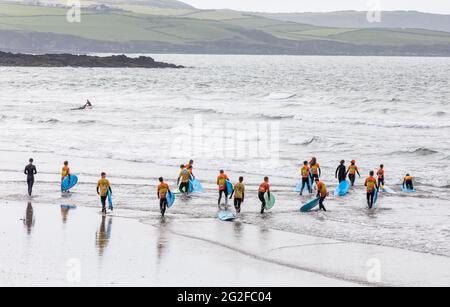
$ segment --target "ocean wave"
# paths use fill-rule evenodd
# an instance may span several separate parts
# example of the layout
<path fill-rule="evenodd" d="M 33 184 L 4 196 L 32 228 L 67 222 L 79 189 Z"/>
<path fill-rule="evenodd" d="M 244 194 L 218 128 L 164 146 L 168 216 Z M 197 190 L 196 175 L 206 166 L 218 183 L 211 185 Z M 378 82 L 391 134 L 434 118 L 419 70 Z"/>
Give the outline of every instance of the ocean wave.
<path fill-rule="evenodd" d="M 295 119 L 296 117 L 296 115 L 275 115 L 263 114 L 259 114 L 258 117 L 261 118 L 269 120 L 276 120 L 291 119 Z"/>
<path fill-rule="evenodd" d="M 443 111 L 439 111 L 432 114 L 432 115 L 436 117 L 443 117 L 447 115 L 447 113 Z"/>
<path fill-rule="evenodd" d="M 297 94 L 293 93 L 284 93 L 272 92 L 265 96 L 265 98 L 273 100 L 284 100 L 292 98 L 297 96 Z"/>
<path fill-rule="evenodd" d="M 213 109 L 205 108 L 200 108 L 184 107 L 186 108 L 180 107 L 182 108 L 175 108 L 174 110 L 178 112 L 182 112 L 202 114 L 219 114 L 219 112 Z"/>
<path fill-rule="evenodd" d="M 84 125 L 88 125 L 97 123 L 97 121 L 95 120 L 80 120 L 76 122 L 79 124 Z"/>
<path fill-rule="evenodd" d="M 40 120 L 36 121 L 39 123 L 50 124 L 56 124 L 61 122 L 57 119 L 55 119 L 51 118 L 53 119 L 44 120 Z"/>
<path fill-rule="evenodd" d="M 295 145 L 306 146 L 310 145 L 314 143 L 318 143 L 321 142 L 321 138 L 315 136 L 313 137 L 299 141 L 291 139 L 287 142 L 291 145 Z"/>
<path fill-rule="evenodd" d="M 428 156 L 433 155 L 441 153 L 439 152 L 431 149 L 425 148 L 417 148 L 413 149 L 405 151 L 397 151 L 390 154 L 394 155 L 409 154 L 421 156 Z"/>

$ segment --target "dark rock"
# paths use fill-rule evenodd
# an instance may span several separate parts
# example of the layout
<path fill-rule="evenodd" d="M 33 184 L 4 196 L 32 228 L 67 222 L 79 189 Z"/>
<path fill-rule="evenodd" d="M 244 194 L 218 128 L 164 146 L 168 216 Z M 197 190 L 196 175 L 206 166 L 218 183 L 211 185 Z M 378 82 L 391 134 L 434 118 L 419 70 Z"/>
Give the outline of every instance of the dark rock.
<path fill-rule="evenodd" d="M 124 55 L 116 55 L 104 57 L 83 55 L 63 54 L 47 54 L 41 55 L 19 54 L 0 52 L 0 66 L 36 67 L 81 67 L 90 68 L 94 67 L 111 68 L 183 68 L 183 66 L 160 62 L 156 62 L 153 58 L 141 56 L 138 58 L 131 58 Z"/>

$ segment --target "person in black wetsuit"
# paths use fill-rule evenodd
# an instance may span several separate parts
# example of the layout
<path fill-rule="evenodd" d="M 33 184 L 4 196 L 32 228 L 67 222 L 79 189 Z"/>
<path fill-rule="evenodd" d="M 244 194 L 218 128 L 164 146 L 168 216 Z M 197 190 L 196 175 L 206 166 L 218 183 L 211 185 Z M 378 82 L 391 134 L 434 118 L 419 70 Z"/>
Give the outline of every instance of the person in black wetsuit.
<path fill-rule="evenodd" d="M 32 196 L 32 192 L 35 179 L 34 177 L 37 173 L 37 169 L 36 168 L 33 164 L 34 160 L 32 158 L 29 160 L 29 164 L 25 167 L 24 174 L 28 175 L 27 176 L 28 194 L 30 196 Z"/>
<path fill-rule="evenodd" d="M 344 182 L 347 178 L 347 170 L 345 165 L 345 161 L 343 160 L 339 163 L 341 164 L 337 167 L 335 175 L 336 179 L 339 179 L 339 183 Z"/>
<path fill-rule="evenodd" d="M 82 107 L 71 109 L 72 110 L 83 110 L 90 109 L 94 106 L 92 104 L 88 99 L 86 103 L 83 107 Z"/>

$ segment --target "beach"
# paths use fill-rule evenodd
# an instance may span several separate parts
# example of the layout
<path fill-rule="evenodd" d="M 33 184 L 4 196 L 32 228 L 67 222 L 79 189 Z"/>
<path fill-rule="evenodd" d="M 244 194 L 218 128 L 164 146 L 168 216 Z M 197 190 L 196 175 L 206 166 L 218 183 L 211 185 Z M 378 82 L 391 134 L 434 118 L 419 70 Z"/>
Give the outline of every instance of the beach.
<path fill-rule="evenodd" d="M 0 121 L 0 285 L 115 286 L 413 286 L 449 285 L 450 233 L 450 183 L 447 174 L 450 169 L 449 115 L 449 93 L 450 61 L 445 58 L 242 56 L 181 55 L 157 55 L 154 59 L 186 66 L 178 70 L 51 68 L 0 68 L 2 91 Z M 302 162 L 317 157 L 322 169 L 322 179 L 332 193 L 325 203 L 328 212 L 300 213 L 299 208 L 313 196 L 294 193 Z M 174 190 L 181 163 L 186 163 L 194 158 L 194 173 L 205 189 L 205 193 L 179 198 L 162 223 L 156 191 L 161 175 Z M 217 176 L 223 168 L 234 184 L 243 175 L 247 190 L 241 216 L 234 222 L 220 222 L 217 218 Z M 370 170 L 377 170 L 380 164 L 386 165 L 386 183 L 396 194 L 380 193 L 377 210 L 367 210 L 364 181 Z M 346 197 L 333 196 L 336 187 L 335 170 L 341 159 L 356 161 L 362 175 Z M 102 172 L 106 172 L 113 190 L 115 213 L 102 219 L 96 186 Z M 273 209 L 261 216 L 257 192 L 264 176 L 269 176 L 272 191 L 278 201 Z M 60 174 L 65 160 L 80 180 L 70 195 L 60 195 Z M 34 158 L 37 171 L 33 197 L 28 197 L 24 170 L 29 158 Z M 417 193 L 402 193 L 400 186 L 407 172 L 414 177 Z M 93 110 L 70 110 L 84 104 L 87 98 L 93 103 Z M 82 267 L 81 278 L 70 268 Z M 65 212 L 63 208 L 77 208 Z"/>

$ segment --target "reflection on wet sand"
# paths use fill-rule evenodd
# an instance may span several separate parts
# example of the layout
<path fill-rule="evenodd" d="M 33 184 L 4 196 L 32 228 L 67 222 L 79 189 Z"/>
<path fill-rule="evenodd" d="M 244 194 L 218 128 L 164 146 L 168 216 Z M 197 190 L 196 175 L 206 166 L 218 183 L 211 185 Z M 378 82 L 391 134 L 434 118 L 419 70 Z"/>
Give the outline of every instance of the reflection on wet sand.
<path fill-rule="evenodd" d="M 34 228 L 35 221 L 34 214 L 34 210 L 31 202 L 28 202 L 27 208 L 26 209 L 25 216 L 23 220 L 25 226 L 27 230 L 27 234 L 30 235 L 31 235 L 32 231 L 33 226 Z"/>
<path fill-rule="evenodd" d="M 102 215 L 102 219 L 101 224 L 99 229 L 96 233 L 96 245 L 98 249 L 99 256 L 102 257 L 104 254 L 105 250 L 107 247 L 111 237 L 112 225 L 112 218 L 108 218 L 108 223 L 106 223 L 107 217 Z"/>
<path fill-rule="evenodd" d="M 76 209 L 76 206 L 66 205 L 61 205 L 61 213 L 63 224 L 66 224 L 68 220 L 70 210 L 72 210 Z"/>
<path fill-rule="evenodd" d="M 166 226 L 167 228 L 168 224 L 166 221 L 165 217 L 162 217 L 160 222 L 160 226 L 158 229 L 157 251 L 158 262 L 162 260 L 166 247 L 168 241 L 167 240 L 167 231 Z"/>

